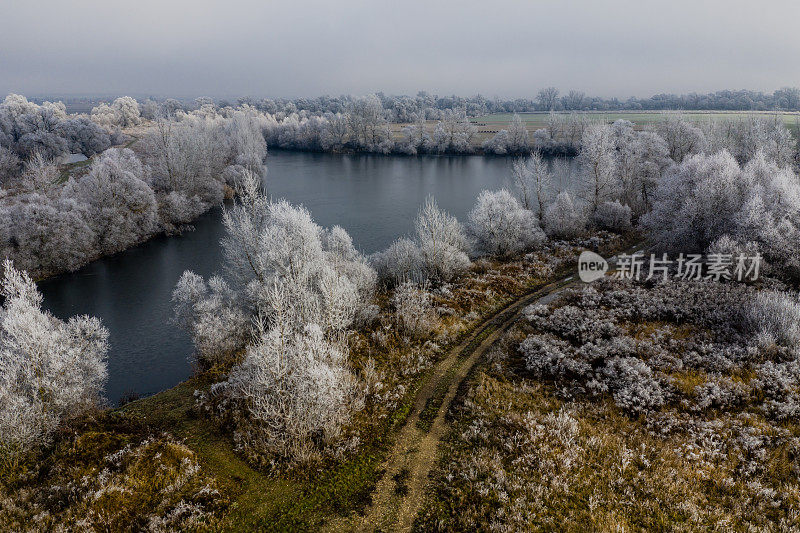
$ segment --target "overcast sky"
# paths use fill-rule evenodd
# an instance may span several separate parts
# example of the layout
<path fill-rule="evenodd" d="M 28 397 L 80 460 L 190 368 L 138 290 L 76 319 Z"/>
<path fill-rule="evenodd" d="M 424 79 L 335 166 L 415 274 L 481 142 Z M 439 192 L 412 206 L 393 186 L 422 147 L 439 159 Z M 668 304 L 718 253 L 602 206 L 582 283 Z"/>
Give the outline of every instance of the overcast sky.
<path fill-rule="evenodd" d="M 104 1 L 0 0 L 0 91 L 32 95 L 67 94 L 210 96 L 314 96 L 323 94 L 414 93 L 422 89 L 441 94 L 532 97 L 538 88 L 549 85 L 604 96 L 648 96 L 661 92 L 705 92 L 733 87 L 769 91 L 788 85 L 800 86 L 800 3 L 796 0 L 748 1 L 728 0 L 610 1 L 598 0 L 496 1 L 372 1 L 336 0 L 322 1 L 168 0 Z"/>

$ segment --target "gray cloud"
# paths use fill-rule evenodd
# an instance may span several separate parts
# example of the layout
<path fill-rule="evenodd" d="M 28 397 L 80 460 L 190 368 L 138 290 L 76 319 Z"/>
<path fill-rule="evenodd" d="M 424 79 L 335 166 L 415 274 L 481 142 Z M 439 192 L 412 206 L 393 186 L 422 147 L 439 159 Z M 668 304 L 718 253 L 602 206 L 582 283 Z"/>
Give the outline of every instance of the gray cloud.
<path fill-rule="evenodd" d="M 734 0 L 678 1 L 450 1 L 266 1 L 229 0 L 224 2 L 151 0 L 116 2 L 90 0 L 23 2 L 4 0 L 0 4 L 0 91 L 30 94 L 111 94 L 302 96 L 367 92 L 413 93 L 421 89 L 442 93 L 497 95 L 507 97 L 533 96 L 538 88 L 549 85 L 605 96 L 647 96 L 659 92 L 709 91 L 725 88 L 744 88 L 770 91 L 785 85 L 800 85 L 798 19 L 800 3 L 790 0 L 775 0 L 763 5 Z"/>

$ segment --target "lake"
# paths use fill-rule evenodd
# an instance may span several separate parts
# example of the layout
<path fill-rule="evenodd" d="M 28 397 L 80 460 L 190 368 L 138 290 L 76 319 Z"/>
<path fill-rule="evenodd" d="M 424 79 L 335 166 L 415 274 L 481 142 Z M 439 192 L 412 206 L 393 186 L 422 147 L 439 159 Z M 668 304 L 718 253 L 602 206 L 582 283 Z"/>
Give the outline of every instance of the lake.
<path fill-rule="evenodd" d="M 44 296 L 44 306 L 60 319 L 83 313 L 99 317 L 111 332 L 106 397 L 114 404 L 124 393 L 132 392 L 143 396 L 171 387 L 190 376 L 192 370 L 189 358 L 193 349 L 189 337 L 171 323 L 172 310 L 171 293 L 181 274 L 188 269 L 206 277 L 220 269 L 221 253 L 219 242 L 223 232 L 220 209 L 215 209 L 195 221 L 195 230 L 179 236 L 155 238 L 137 247 L 90 264 L 76 272 L 49 279 L 38 284 Z M 510 187 L 511 159 L 478 156 L 414 157 L 367 155 L 345 155 L 274 151 L 267 158 L 267 191 L 273 198 L 283 198 L 308 208 L 316 222 L 325 227 L 338 224 L 347 230 L 360 250 L 370 253 L 383 249 L 399 236 L 411 234 L 418 209 L 428 195 L 435 196 L 440 206 L 464 222 L 480 190 Z"/>

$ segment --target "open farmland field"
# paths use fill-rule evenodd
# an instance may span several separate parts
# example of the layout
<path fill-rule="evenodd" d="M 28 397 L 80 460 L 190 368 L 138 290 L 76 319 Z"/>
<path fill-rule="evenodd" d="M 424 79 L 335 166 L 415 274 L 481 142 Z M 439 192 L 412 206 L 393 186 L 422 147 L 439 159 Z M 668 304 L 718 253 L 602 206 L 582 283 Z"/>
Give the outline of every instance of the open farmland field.
<path fill-rule="evenodd" d="M 640 127 L 663 120 L 668 115 L 678 113 L 673 111 L 643 111 L 639 112 L 617 111 L 607 112 L 588 112 L 584 113 L 591 119 L 610 123 L 620 119 L 628 120 Z M 749 111 L 687 111 L 679 113 L 684 117 L 693 121 L 701 121 L 719 119 L 738 119 L 755 114 L 760 115 L 775 115 L 771 112 Z M 512 119 L 514 113 L 496 113 L 472 118 L 471 120 L 481 131 L 488 130 L 497 130 L 506 128 Z M 545 112 L 518 113 L 530 132 L 546 127 L 549 113 Z M 782 112 L 779 113 L 787 127 L 794 132 L 797 131 L 800 112 Z M 566 112 L 559 112 L 556 114 L 570 114 Z"/>

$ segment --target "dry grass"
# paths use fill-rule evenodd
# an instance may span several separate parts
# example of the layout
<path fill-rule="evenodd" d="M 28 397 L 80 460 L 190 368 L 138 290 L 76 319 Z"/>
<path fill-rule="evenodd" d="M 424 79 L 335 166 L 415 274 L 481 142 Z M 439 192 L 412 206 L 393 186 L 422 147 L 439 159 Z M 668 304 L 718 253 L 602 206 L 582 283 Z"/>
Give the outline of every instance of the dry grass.
<path fill-rule="evenodd" d="M 553 381 L 532 377 L 516 347 L 534 329 L 522 323 L 507 333 L 482 369 L 478 371 L 451 413 L 453 426 L 436 471 L 426 508 L 417 519 L 416 528 L 421 531 L 479 530 L 484 531 L 645 531 L 754 530 L 787 531 L 800 529 L 800 422 L 774 420 L 762 409 L 757 395 L 743 404 L 698 408 L 698 387 L 720 378 L 744 385 L 756 376 L 750 368 L 736 368 L 724 376 L 713 376 L 702 369 L 686 369 L 663 376 L 674 387 L 669 403 L 646 414 L 629 414 L 618 407 L 611 395 L 565 397 Z M 641 340 L 668 334 L 676 351 L 689 341 L 707 339 L 711 333 L 692 323 L 646 322 L 626 325 L 627 334 Z"/>
<path fill-rule="evenodd" d="M 214 481 L 201 472 L 196 454 L 182 443 L 167 435 L 150 433 L 146 428 L 126 418 L 110 413 L 101 413 L 95 418 L 84 419 L 72 431 L 61 434 L 52 447 L 28 458 L 27 467 L 23 473 L 0 484 L 0 523 L 6 531 L 46 531 L 61 530 L 126 531 L 207 530 L 215 524 L 228 502 L 219 492 Z"/>

